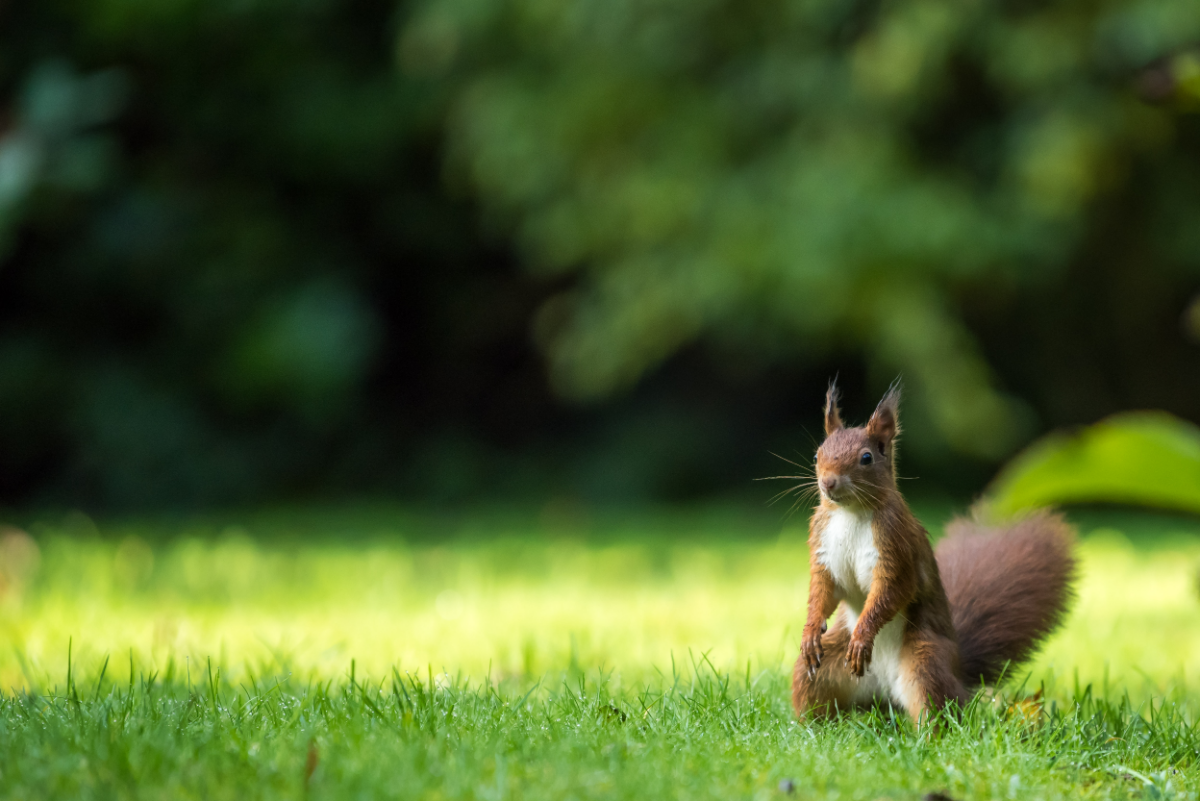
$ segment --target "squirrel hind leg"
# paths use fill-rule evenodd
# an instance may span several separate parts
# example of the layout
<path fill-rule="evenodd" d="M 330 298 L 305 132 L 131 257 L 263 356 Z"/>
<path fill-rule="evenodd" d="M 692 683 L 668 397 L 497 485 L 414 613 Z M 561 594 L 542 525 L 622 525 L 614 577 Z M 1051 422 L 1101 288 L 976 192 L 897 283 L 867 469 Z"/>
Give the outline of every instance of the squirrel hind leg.
<path fill-rule="evenodd" d="M 936 634 L 909 632 L 901 649 L 900 668 L 894 694 L 919 727 L 934 711 L 943 709 L 948 703 L 954 702 L 961 711 L 970 697 L 955 669 L 958 662 L 958 649 L 953 640 Z"/>
<path fill-rule="evenodd" d="M 849 710 L 855 705 L 855 695 L 858 681 L 843 662 L 848 647 L 850 634 L 839 615 L 830 629 L 822 637 L 823 660 L 816 673 L 810 676 L 802 653 L 795 665 L 792 677 L 792 703 L 797 716 L 802 719 L 829 719 Z"/>

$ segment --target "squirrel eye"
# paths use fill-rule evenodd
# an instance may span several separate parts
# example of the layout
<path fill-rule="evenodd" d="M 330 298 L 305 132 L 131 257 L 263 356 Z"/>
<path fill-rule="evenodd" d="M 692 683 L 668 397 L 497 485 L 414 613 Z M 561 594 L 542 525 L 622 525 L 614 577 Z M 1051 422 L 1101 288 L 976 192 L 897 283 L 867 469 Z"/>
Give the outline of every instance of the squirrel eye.
<path fill-rule="evenodd" d="M 870 451 L 866 451 L 861 455 L 860 462 L 862 465 L 866 465 L 871 464 L 873 460 L 872 455 Z"/>

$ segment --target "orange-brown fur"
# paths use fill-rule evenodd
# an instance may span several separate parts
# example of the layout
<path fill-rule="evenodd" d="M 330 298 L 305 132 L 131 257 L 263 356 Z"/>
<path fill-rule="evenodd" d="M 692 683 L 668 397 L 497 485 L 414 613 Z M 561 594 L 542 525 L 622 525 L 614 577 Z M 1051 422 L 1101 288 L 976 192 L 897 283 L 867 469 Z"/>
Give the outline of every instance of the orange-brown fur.
<path fill-rule="evenodd" d="M 1043 510 L 1004 528 L 991 528 L 971 519 L 952 520 L 936 551 L 962 652 L 962 675 L 969 685 L 998 682 L 1007 666 L 1022 664 L 1033 654 L 1039 644 L 1061 623 L 1073 594 L 1074 560 L 1071 554 L 1074 531 L 1060 515 Z"/>
<path fill-rule="evenodd" d="M 982 531 L 979 525 L 960 520 L 952 523 L 936 557 L 925 530 L 912 514 L 896 486 L 894 445 L 898 432 L 898 391 L 889 391 L 865 427 L 846 428 L 841 421 L 835 388 L 831 386 L 826 402 L 825 439 L 817 453 L 816 470 L 821 499 L 810 521 L 811 576 L 807 619 L 793 676 L 793 704 L 799 716 L 825 717 L 858 704 L 898 700 L 890 687 L 883 686 L 880 698 L 862 699 L 859 682 L 870 668 L 876 639 L 884 625 L 899 619 L 903 627 L 895 678 L 908 712 L 916 721 L 951 702 L 963 705 L 969 697 L 967 687 L 997 680 L 1006 664 L 1022 662 L 1061 619 L 1069 599 L 1074 565 L 1070 552 L 1071 532 L 1061 518 L 1046 512 L 1026 519 L 1006 531 Z M 862 608 L 852 629 L 853 610 L 844 604 L 831 628 L 825 622 L 840 604 L 862 595 L 860 586 L 843 586 L 821 559 L 823 538 L 837 510 L 868 513 L 876 558 Z"/>

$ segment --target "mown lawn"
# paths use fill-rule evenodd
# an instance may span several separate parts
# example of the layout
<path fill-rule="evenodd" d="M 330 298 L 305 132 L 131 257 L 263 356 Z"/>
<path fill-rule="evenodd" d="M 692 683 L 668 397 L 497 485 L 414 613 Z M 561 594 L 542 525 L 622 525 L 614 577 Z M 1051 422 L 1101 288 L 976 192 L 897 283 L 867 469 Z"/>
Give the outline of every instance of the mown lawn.
<path fill-rule="evenodd" d="M 999 698 L 982 699 L 960 719 L 919 733 L 885 709 L 830 725 L 799 725 L 788 707 L 786 672 L 795 655 L 806 587 L 803 520 L 729 508 L 587 515 L 564 504 L 533 514 L 500 511 L 436 515 L 368 507 L 231 515 L 221 519 L 94 523 L 78 514 L 25 520 L 0 532 L 0 687 L 0 796 L 15 798 L 716 798 L 918 798 L 935 791 L 957 799 L 1196 797 L 1200 787 L 1200 667 L 1200 521 L 1124 513 L 1081 513 L 1083 576 L 1078 604 L 1063 630 Z M 1044 687 L 1043 706 L 1010 703 Z M 923 515 L 935 527 L 943 515 L 936 510 Z"/>

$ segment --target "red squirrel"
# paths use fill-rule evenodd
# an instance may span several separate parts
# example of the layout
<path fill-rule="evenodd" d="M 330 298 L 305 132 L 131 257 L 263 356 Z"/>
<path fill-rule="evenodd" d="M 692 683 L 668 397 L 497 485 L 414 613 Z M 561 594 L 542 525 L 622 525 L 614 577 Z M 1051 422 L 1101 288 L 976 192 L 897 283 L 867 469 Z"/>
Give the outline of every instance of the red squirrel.
<path fill-rule="evenodd" d="M 974 520 L 953 520 L 935 554 L 925 530 L 913 515 L 897 487 L 895 464 L 899 398 L 896 385 L 886 393 L 865 427 L 846 427 L 840 417 L 837 386 L 831 384 L 825 401 L 825 439 L 816 453 L 816 484 L 821 497 L 810 521 L 810 582 L 807 618 L 792 683 L 793 706 L 800 717 L 825 717 L 863 705 L 886 702 L 904 708 L 917 723 L 952 701 L 961 708 L 980 685 L 995 683 L 1007 667 L 1023 662 L 1060 622 L 1071 599 L 1074 568 L 1072 528 L 1058 515 L 1042 511 L 1003 529 L 988 529 Z M 831 628 L 825 622 L 841 603 Z"/>

